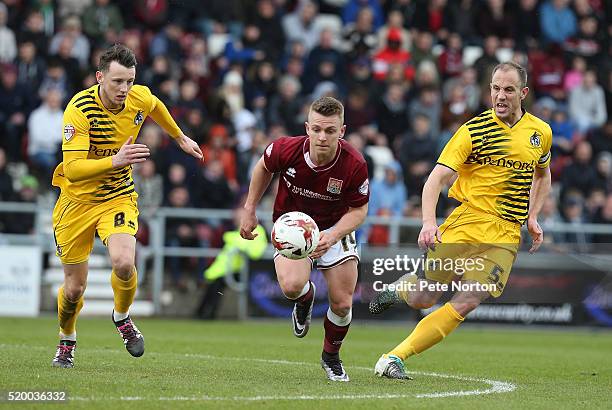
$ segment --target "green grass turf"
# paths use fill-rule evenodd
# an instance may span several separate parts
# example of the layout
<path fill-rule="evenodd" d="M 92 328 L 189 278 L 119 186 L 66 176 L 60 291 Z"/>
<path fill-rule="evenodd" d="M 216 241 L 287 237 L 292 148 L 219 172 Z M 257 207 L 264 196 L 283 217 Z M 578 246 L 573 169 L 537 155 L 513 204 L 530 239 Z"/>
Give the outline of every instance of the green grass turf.
<path fill-rule="evenodd" d="M 380 354 L 392 348 L 408 334 L 414 324 L 397 324 L 353 323 L 342 354 L 351 383 L 333 383 L 327 381 L 319 364 L 322 341 L 322 322 L 315 322 L 306 339 L 297 339 L 292 335 L 289 321 L 259 322 L 199 322 L 184 320 L 138 319 L 137 324 L 146 337 L 146 354 L 141 358 L 132 358 L 125 350 L 109 319 L 80 318 L 78 326 L 79 338 L 75 369 L 51 369 L 50 362 L 55 350 L 57 328 L 54 317 L 34 319 L 0 318 L 0 388 L 5 396 L 7 390 L 68 390 L 69 404 L 27 403 L 16 408 L 131 408 L 289 408 L 293 409 L 334 408 L 442 408 L 463 409 L 486 408 L 605 408 L 612 404 L 612 331 L 529 329 L 466 326 L 459 329 L 439 345 L 406 363 L 415 380 L 406 382 L 376 378 L 371 371 Z M 490 389 L 492 385 L 474 379 L 491 379 L 517 386 L 512 392 L 431 398 L 429 394 Z M 466 380 L 439 376 L 466 376 Z M 0 402 L 0 408 L 15 405 Z M 330 399 L 335 396 L 342 397 L 341 401 Z M 297 400 L 296 395 L 310 398 Z"/>

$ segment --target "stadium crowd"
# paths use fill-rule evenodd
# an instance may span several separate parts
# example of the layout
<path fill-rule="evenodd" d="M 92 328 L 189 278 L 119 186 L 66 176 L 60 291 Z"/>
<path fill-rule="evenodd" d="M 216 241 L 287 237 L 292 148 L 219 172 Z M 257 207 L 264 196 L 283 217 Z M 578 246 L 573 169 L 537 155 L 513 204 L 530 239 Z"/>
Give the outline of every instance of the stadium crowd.
<path fill-rule="evenodd" d="M 49 179 L 61 156 L 63 108 L 74 93 L 94 84 L 98 57 L 111 43 L 122 42 L 135 51 L 138 61 L 136 82 L 148 86 L 169 108 L 184 132 L 200 144 L 206 160 L 202 163 L 181 154 L 156 125 L 146 123 L 138 140 L 151 148 L 152 158 L 134 169 L 143 227 L 158 207 L 234 208 L 245 194 L 251 170 L 269 141 L 283 135 L 303 135 L 309 102 L 322 95 L 334 95 L 346 103 L 347 140 L 365 154 L 371 178 L 370 214 L 419 216 L 421 187 L 445 144 L 462 122 L 490 107 L 488 84 L 492 67 L 502 60 L 512 60 L 528 67 L 530 92 L 526 108 L 550 124 L 554 133 L 552 173 L 555 188 L 542 213 L 544 229 L 554 221 L 612 223 L 612 123 L 610 119 L 612 76 L 610 53 L 610 2 L 599 0 L 210 0 L 1 0 L 0 5 L 0 201 L 34 201 L 45 195 L 53 196 Z M 168 241 L 176 245 L 219 245 L 223 226 L 214 221 L 169 220 Z M 30 224 L 0 215 L 0 232 L 24 232 L 33 228 Z M 389 233 L 382 227 L 370 227 L 367 239 L 372 243 L 385 243 Z M 560 240 L 576 241 L 610 240 L 573 234 Z M 441 201 L 441 216 L 450 203 Z M 146 228 L 140 240 L 146 241 Z"/>

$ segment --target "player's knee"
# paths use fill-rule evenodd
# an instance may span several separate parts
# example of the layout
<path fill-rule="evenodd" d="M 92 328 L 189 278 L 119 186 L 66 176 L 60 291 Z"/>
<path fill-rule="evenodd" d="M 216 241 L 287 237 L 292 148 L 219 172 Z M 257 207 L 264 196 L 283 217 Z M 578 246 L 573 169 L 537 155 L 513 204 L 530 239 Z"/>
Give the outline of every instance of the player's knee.
<path fill-rule="evenodd" d="M 330 303 L 330 307 L 333 313 L 340 317 L 344 317 L 350 313 L 351 309 L 352 305 L 351 305 L 350 301 L 348 302 Z"/>
<path fill-rule="evenodd" d="M 64 284 L 64 295 L 66 299 L 73 302 L 78 300 L 84 293 L 86 286 L 84 283 L 78 283 L 74 284 Z"/>
<path fill-rule="evenodd" d="M 124 280 L 128 280 L 133 273 L 134 269 L 134 265 L 133 258 L 127 255 L 121 255 L 112 259 L 112 266 L 113 270 L 118 277 Z"/>
<path fill-rule="evenodd" d="M 300 294 L 304 288 L 305 283 L 300 282 L 290 278 L 286 278 L 282 279 L 279 276 L 279 284 L 283 293 L 287 298 L 292 299 L 296 299 Z"/>

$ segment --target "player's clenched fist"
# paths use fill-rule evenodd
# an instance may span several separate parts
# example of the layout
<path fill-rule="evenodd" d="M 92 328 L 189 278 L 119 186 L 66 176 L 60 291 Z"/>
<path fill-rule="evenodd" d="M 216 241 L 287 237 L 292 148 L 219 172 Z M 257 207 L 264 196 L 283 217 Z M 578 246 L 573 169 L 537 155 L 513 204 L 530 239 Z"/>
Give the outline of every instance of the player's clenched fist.
<path fill-rule="evenodd" d="M 113 168 L 119 168 L 136 163 L 143 162 L 149 157 L 150 153 L 149 149 L 146 145 L 142 144 L 132 144 L 133 137 L 131 135 L 125 143 L 116 154 L 112 156 L 112 162 Z"/>
<path fill-rule="evenodd" d="M 249 240 L 253 240 L 257 235 L 256 233 L 253 233 L 258 224 L 258 219 L 255 212 L 247 212 L 249 211 L 243 213 L 240 223 L 240 234 L 242 238 Z"/>

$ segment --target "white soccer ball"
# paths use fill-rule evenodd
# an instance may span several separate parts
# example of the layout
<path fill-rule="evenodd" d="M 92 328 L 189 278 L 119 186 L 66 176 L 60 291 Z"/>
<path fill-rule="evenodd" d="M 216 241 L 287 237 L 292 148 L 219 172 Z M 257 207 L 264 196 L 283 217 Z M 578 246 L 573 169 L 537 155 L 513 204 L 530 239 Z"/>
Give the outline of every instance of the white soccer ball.
<path fill-rule="evenodd" d="M 294 260 L 305 258 L 315 250 L 319 241 L 319 230 L 315 221 L 308 215 L 302 212 L 297 211 L 293 211 L 284 214 L 275 221 L 271 234 L 271 238 L 273 245 L 281 255 Z"/>

